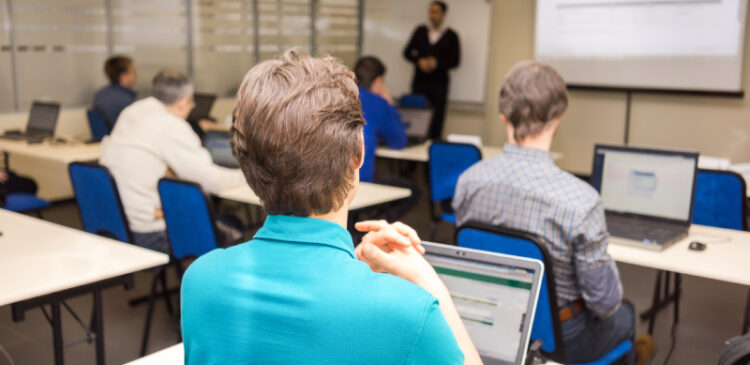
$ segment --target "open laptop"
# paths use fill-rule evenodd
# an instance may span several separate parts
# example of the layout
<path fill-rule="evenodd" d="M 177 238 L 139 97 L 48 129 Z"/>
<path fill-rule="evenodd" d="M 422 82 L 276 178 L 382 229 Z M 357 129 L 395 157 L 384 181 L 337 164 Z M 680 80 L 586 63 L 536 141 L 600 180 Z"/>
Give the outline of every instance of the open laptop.
<path fill-rule="evenodd" d="M 428 139 L 432 118 L 433 112 L 431 108 L 406 107 L 402 106 L 397 108 L 405 127 L 405 131 L 408 139 L 408 145 L 414 145 L 423 143 Z"/>
<path fill-rule="evenodd" d="M 196 122 L 202 119 L 211 119 L 210 115 L 209 115 L 217 96 L 214 94 L 194 93 L 194 101 L 195 105 L 189 114 L 186 120 L 190 122 L 194 121 Z"/>
<path fill-rule="evenodd" d="M 41 140 L 45 138 L 53 136 L 59 115 L 60 107 L 60 103 L 34 101 L 31 107 L 27 124 L 26 130 L 22 132 L 18 130 L 10 130 L 5 132 L 1 137 L 6 139 L 21 140 Z"/>
<path fill-rule="evenodd" d="M 233 155 L 229 144 L 230 132 L 226 131 L 216 131 L 212 130 L 207 132 L 203 141 L 203 145 L 209 152 L 214 163 L 221 166 L 231 168 L 238 168 L 239 166 L 237 161 Z"/>
<path fill-rule="evenodd" d="M 434 268 L 448 289 L 466 328 L 485 365 L 515 365 L 524 364 L 544 269 L 541 261 L 489 252 L 432 243 L 424 242 L 425 258 Z"/>
<path fill-rule="evenodd" d="M 592 184 L 600 194 L 604 205 L 608 230 L 611 235 L 624 243 L 655 250 L 661 250 L 678 241 L 687 235 L 692 219 L 697 173 L 698 153 L 604 145 L 596 145 L 592 171 Z"/>

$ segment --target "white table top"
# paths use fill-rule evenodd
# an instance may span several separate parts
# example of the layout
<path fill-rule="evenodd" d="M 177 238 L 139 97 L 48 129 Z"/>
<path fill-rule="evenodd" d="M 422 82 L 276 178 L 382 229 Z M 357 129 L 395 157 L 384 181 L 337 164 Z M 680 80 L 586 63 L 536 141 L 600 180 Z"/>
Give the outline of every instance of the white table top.
<path fill-rule="evenodd" d="M 617 261 L 647 267 L 675 272 L 744 285 L 750 285 L 750 265 L 747 260 L 750 256 L 750 232 L 723 229 L 697 225 L 693 225 L 687 237 L 660 252 L 646 249 L 619 244 L 616 237 L 611 237 L 608 252 Z M 687 249 L 691 241 L 698 241 L 707 244 L 705 251 L 695 251 Z"/>
<path fill-rule="evenodd" d="M 47 141 L 37 144 L 29 144 L 25 141 L 21 141 L 0 139 L 0 151 L 4 151 L 13 154 L 21 154 L 37 158 L 52 160 L 68 164 L 75 161 L 91 161 L 98 160 L 101 154 L 101 148 L 100 143 L 94 143 L 88 144 L 80 142 L 54 143 Z"/>
<path fill-rule="evenodd" d="M 400 150 L 396 150 L 383 146 L 379 146 L 376 150 L 376 156 L 386 158 L 420 162 L 428 162 L 429 159 L 428 152 L 431 141 L 426 142 L 421 144 L 410 146 Z M 492 146 L 483 146 L 479 149 L 481 150 L 483 159 L 494 157 L 502 152 L 502 147 Z M 552 152 L 553 159 L 558 160 L 562 158 L 562 153 L 556 152 Z"/>
<path fill-rule="evenodd" d="M 184 364 L 184 347 L 183 343 L 177 344 L 146 356 L 135 360 L 124 365 L 171 365 Z"/>
<path fill-rule="evenodd" d="M 349 208 L 351 210 L 372 206 L 409 197 L 412 193 L 409 189 L 391 186 L 362 182 L 360 182 L 358 192 Z M 220 191 L 216 196 L 225 199 L 256 205 L 262 205 L 260 200 L 247 184 L 238 186 Z"/>
<path fill-rule="evenodd" d="M 0 209 L 0 298 L 0 305 L 5 305 L 72 288 L 124 275 L 168 263 L 169 259 L 168 255 L 135 246 L 20 214 Z"/>

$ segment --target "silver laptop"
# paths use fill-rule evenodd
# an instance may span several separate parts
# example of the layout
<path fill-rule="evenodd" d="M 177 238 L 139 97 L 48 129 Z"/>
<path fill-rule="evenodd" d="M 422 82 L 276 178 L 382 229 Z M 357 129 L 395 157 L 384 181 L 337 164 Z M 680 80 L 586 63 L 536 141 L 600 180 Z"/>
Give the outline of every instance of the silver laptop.
<path fill-rule="evenodd" d="M 231 168 L 237 168 L 239 167 L 238 163 L 233 154 L 229 143 L 230 137 L 230 132 L 224 131 L 213 130 L 206 132 L 203 145 L 209 152 L 214 163 L 221 166 Z"/>
<path fill-rule="evenodd" d="M 447 287 L 466 328 L 484 363 L 488 365 L 524 364 L 526 356 L 544 268 L 541 261 L 483 251 L 425 242 L 425 257 L 434 268 Z"/>
<path fill-rule="evenodd" d="M 661 250 L 678 241 L 687 235 L 692 219 L 697 173 L 698 153 L 604 145 L 595 145 L 592 173 L 592 184 L 600 194 L 604 205 L 608 230 L 611 236 L 618 238 L 618 242 L 656 250 Z"/>
<path fill-rule="evenodd" d="M 429 135 L 429 131 L 431 124 L 433 112 L 431 108 L 402 107 L 398 107 L 398 112 L 404 124 L 409 145 L 420 144 L 426 141 Z"/>
<path fill-rule="evenodd" d="M 39 140 L 53 136 L 60 110 L 60 104 L 53 102 L 45 102 L 33 101 L 29 114 L 26 130 L 22 131 L 16 130 L 6 131 L 1 137 L 6 139 L 23 140 Z"/>

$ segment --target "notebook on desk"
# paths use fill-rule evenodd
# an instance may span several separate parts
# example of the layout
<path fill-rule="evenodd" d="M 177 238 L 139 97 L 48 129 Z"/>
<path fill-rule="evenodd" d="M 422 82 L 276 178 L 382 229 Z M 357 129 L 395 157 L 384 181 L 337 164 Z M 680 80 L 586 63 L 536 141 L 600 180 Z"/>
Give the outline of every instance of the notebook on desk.
<path fill-rule="evenodd" d="M 47 137 L 51 137 L 54 133 L 60 109 L 60 103 L 55 103 L 34 101 L 31 107 L 27 124 L 25 131 L 13 130 L 7 131 L 0 137 L 5 139 L 18 140 L 27 140 L 29 141 L 36 140 L 40 141 Z"/>
<path fill-rule="evenodd" d="M 515 365 L 524 364 L 544 269 L 541 261 L 489 252 L 425 242 L 425 258 L 434 268 L 448 289 L 466 328 L 485 365 Z"/>
<path fill-rule="evenodd" d="M 607 228 L 611 236 L 619 238 L 619 242 L 655 250 L 661 250 L 678 241 L 687 235 L 692 219 L 697 173 L 698 153 L 617 146 L 595 145 L 591 184 L 599 191 L 605 210 Z"/>

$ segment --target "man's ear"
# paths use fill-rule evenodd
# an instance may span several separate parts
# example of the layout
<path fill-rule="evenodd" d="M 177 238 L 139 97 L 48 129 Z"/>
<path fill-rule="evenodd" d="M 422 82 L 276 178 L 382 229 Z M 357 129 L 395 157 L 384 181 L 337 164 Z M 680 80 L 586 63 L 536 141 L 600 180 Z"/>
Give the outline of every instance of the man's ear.
<path fill-rule="evenodd" d="M 501 119 L 506 126 L 510 123 L 507 118 L 505 114 L 501 113 L 500 114 Z"/>
<path fill-rule="evenodd" d="M 364 140 L 363 132 L 362 131 L 360 142 L 361 140 L 360 147 L 360 161 L 359 165 L 357 169 L 360 169 L 363 165 L 365 159 L 365 155 Z"/>

